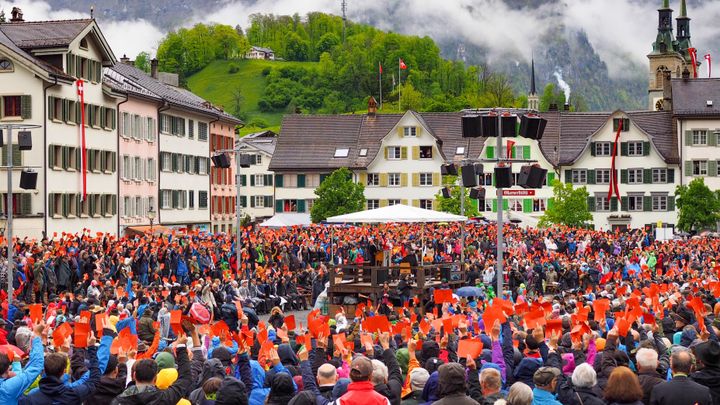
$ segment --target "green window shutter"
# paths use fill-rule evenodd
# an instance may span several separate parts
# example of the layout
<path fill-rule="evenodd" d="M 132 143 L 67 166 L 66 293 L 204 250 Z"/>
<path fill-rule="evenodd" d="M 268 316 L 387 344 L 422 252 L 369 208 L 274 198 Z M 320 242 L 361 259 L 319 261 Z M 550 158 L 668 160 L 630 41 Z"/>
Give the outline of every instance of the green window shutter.
<path fill-rule="evenodd" d="M 71 201 L 70 200 L 71 195 L 69 194 L 63 194 L 62 197 L 62 216 L 67 217 L 69 213 Z"/>
<path fill-rule="evenodd" d="M 709 160 L 707 165 L 708 171 L 708 176 L 712 176 L 713 177 L 717 176 L 717 169 L 718 165 L 716 160 Z"/>
<path fill-rule="evenodd" d="M 273 184 L 273 175 L 269 174 L 268 174 L 264 176 L 265 186 L 272 186 Z"/>
<path fill-rule="evenodd" d="M 667 170 L 667 183 L 674 183 L 675 175 L 674 169 L 670 168 L 668 169 Z"/>
<path fill-rule="evenodd" d="M 18 144 L 13 144 L 12 147 L 12 157 L 13 165 L 17 167 L 22 165 L 22 151 L 20 151 L 19 146 Z"/>
<path fill-rule="evenodd" d="M 300 188 L 304 188 L 306 185 L 306 178 L 305 174 L 298 174 L 297 177 L 297 187 Z"/>
<path fill-rule="evenodd" d="M 571 170 L 567 169 L 565 172 L 565 183 L 571 183 L 572 181 L 572 175 Z"/>
<path fill-rule="evenodd" d="M 590 145 L 590 150 L 591 156 L 596 156 L 596 147 L 595 149 L 596 142 L 591 142 Z"/>
<path fill-rule="evenodd" d="M 643 183 L 646 184 L 651 184 L 652 182 L 652 169 L 643 169 Z"/>
<path fill-rule="evenodd" d="M 690 130 L 686 130 L 684 136 L 685 134 L 685 140 L 684 145 L 687 146 L 692 146 L 693 142 L 692 135 L 692 131 Z"/>
<path fill-rule="evenodd" d="M 613 132 L 617 132 L 619 125 L 619 119 L 615 118 L 613 120 Z"/>
<path fill-rule="evenodd" d="M 111 198 L 111 215 L 117 215 L 117 195 L 112 195 Z"/>
<path fill-rule="evenodd" d="M 617 211 L 618 209 L 618 201 L 617 197 L 611 197 L 610 204 L 610 210 L 613 211 Z"/>
<path fill-rule="evenodd" d="M 628 146 L 627 142 L 621 142 L 620 145 L 620 155 L 623 156 L 627 156 L 628 154 Z"/>
<path fill-rule="evenodd" d="M 675 196 L 668 196 L 667 199 L 667 207 L 668 211 L 675 211 Z"/>
<path fill-rule="evenodd" d="M 551 208 L 554 206 L 554 200 L 553 198 L 549 198 L 547 202 L 547 206 L 546 209 L 550 209 Z"/>
<path fill-rule="evenodd" d="M 621 169 L 620 174 L 620 180 L 621 184 L 627 184 L 628 182 L 628 170 L 626 169 Z"/>
<path fill-rule="evenodd" d="M 644 141 L 643 144 L 643 156 L 648 156 L 650 155 L 651 145 L 649 141 Z"/>
<path fill-rule="evenodd" d="M 621 197 L 621 211 L 627 211 L 628 209 L 628 197 L 624 196 L 626 197 Z"/>
<path fill-rule="evenodd" d="M 80 171 L 81 165 L 81 156 L 82 152 L 81 148 L 76 148 L 75 151 L 76 158 L 75 160 L 75 164 L 76 162 L 74 169 Z"/>
<path fill-rule="evenodd" d="M 255 203 L 255 198 L 252 196 L 251 195 L 250 202 L 250 207 L 253 208 L 254 208 L 256 204 Z"/>
<path fill-rule="evenodd" d="M 533 203 L 532 199 L 524 199 L 523 202 L 523 212 L 527 213 L 532 212 L 533 204 Z"/>
<path fill-rule="evenodd" d="M 300 213 L 305 213 L 306 211 L 305 209 L 306 205 L 306 201 L 304 200 L 297 200 L 297 212 Z"/>
<path fill-rule="evenodd" d="M 21 117 L 24 119 L 28 119 L 32 118 L 32 107 L 31 96 L 29 95 L 22 95 L 21 98 Z"/>
<path fill-rule="evenodd" d="M 587 184 L 595 184 L 596 179 L 595 170 L 587 170 Z"/>
<path fill-rule="evenodd" d="M 497 200 L 495 199 L 496 200 L 492 200 L 492 212 L 497 212 Z"/>
<path fill-rule="evenodd" d="M 322 184 L 322 182 L 330 175 L 328 174 L 320 174 L 320 184 Z"/>
<path fill-rule="evenodd" d="M 254 175 L 250 175 L 250 185 L 254 187 L 255 185 L 255 177 Z"/>
<path fill-rule="evenodd" d="M 275 209 L 276 213 L 282 213 L 283 211 L 283 200 L 276 200 L 275 203 Z"/>
<path fill-rule="evenodd" d="M 240 199 L 240 203 L 242 208 L 246 208 L 247 206 L 247 201 L 248 197 L 246 196 L 241 196 Z M 252 202 L 252 199 L 251 200 Z M 254 207 L 254 204 L 253 205 Z"/>
<path fill-rule="evenodd" d="M 247 176 L 245 175 L 240 175 L 240 186 L 243 187 L 247 185 Z"/>
<path fill-rule="evenodd" d="M 652 196 L 643 196 L 643 211 L 649 212 L 647 211 L 652 211 Z"/>
<path fill-rule="evenodd" d="M 32 195 L 29 193 L 22 193 L 21 196 L 21 214 L 24 215 L 31 215 L 32 213 L 32 208 L 31 203 Z"/>
<path fill-rule="evenodd" d="M 709 130 L 707 136 L 708 146 L 717 146 L 717 141 L 718 135 L 717 130 Z"/>
<path fill-rule="evenodd" d="M 508 210 L 509 208 L 509 200 L 507 199 L 503 199 L 503 210 Z"/>
<path fill-rule="evenodd" d="M 493 146 L 487 146 L 486 149 L 486 157 L 489 159 L 494 159 L 495 157 L 495 147 Z"/>
<path fill-rule="evenodd" d="M 590 212 L 594 212 L 595 210 L 595 197 L 588 197 L 587 200 L 588 209 Z"/>
<path fill-rule="evenodd" d="M 100 107 L 100 124 L 101 128 L 105 128 L 107 126 L 106 117 L 106 108 L 104 107 Z"/>
<path fill-rule="evenodd" d="M 531 159 L 531 146 L 527 145 L 523 146 L 523 159 Z"/>
<path fill-rule="evenodd" d="M 69 100 L 65 99 L 63 99 L 61 103 L 61 107 L 62 109 L 61 113 L 62 121 L 67 123 L 69 120 Z"/>
<path fill-rule="evenodd" d="M 687 176 L 692 176 L 693 168 L 692 161 L 685 161 L 684 168 L 684 175 Z"/>
<path fill-rule="evenodd" d="M 264 196 L 263 201 L 264 199 L 264 207 L 271 207 L 272 205 L 272 196 Z"/>
<path fill-rule="evenodd" d="M 67 54 L 66 55 L 66 62 L 65 60 L 66 65 L 65 72 L 69 75 L 74 75 L 74 62 L 72 57 L 73 55 L 69 53 Z"/>
<path fill-rule="evenodd" d="M 552 184 L 555 178 L 555 173 L 551 172 L 548 172 L 547 177 L 547 184 L 548 186 L 552 186 Z"/>
<path fill-rule="evenodd" d="M 55 145 L 50 145 L 48 148 L 48 165 L 51 170 L 54 167 L 55 163 L 55 152 L 54 154 L 55 149 Z"/>
<path fill-rule="evenodd" d="M 275 181 L 276 187 L 283 187 L 283 175 L 279 174 L 276 174 L 275 177 Z M 277 212 L 282 212 L 282 210 L 281 210 Z"/>
<path fill-rule="evenodd" d="M 53 113 L 55 97 L 51 96 L 48 97 L 47 106 L 47 116 L 48 120 L 52 120 L 53 118 Z"/>
<path fill-rule="evenodd" d="M 66 146 L 62 146 L 62 165 L 61 167 L 65 170 L 67 170 L 70 166 L 70 148 Z"/>

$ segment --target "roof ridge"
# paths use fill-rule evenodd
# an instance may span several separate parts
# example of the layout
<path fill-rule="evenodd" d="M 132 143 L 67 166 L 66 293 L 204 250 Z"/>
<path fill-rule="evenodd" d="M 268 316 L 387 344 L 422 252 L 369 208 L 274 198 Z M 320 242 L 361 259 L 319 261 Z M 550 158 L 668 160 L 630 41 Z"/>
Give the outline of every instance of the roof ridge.
<path fill-rule="evenodd" d="M 87 18 L 78 18 L 76 19 L 50 20 L 39 20 L 31 21 L 11 22 L 5 23 L 1 25 L 8 26 L 28 24 L 49 23 L 69 23 L 82 22 L 86 22 L 91 23 L 95 19 Z"/>

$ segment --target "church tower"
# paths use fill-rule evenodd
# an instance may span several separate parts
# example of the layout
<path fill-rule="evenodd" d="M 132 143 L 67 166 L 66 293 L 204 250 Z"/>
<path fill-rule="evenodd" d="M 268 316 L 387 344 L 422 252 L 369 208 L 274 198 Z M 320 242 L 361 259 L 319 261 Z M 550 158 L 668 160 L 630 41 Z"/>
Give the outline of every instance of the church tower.
<path fill-rule="evenodd" d="M 528 95 L 528 109 L 539 111 L 539 97 L 536 91 L 535 73 L 534 64 L 534 57 L 531 60 L 531 78 L 530 91 Z"/>
<path fill-rule="evenodd" d="M 685 60 L 686 64 L 691 64 L 692 62 L 688 49 L 692 47 L 690 29 L 690 19 L 687 15 L 687 9 L 686 0 L 681 0 L 681 9 L 680 16 L 676 19 L 677 23 L 677 35 L 678 51 L 681 53 Z"/>
<path fill-rule="evenodd" d="M 648 55 L 649 63 L 649 109 L 654 110 L 662 109 L 663 103 L 663 88 L 668 77 L 673 78 L 679 78 L 686 67 L 686 60 L 681 51 L 681 46 L 678 40 L 675 39 L 673 34 L 672 17 L 673 10 L 669 6 L 669 0 L 664 0 L 662 8 L 658 10 L 659 17 L 658 22 L 658 30 L 655 42 L 653 44 L 653 51 Z M 683 38 L 683 45 L 689 44 L 689 19 L 687 19 L 687 29 L 679 33 L 679 38 Z M 682 16 L 677 21 L 683 21 L 683 28 L 685 21 Z M 685 3 L 683 0 L 683 10 Z"/>

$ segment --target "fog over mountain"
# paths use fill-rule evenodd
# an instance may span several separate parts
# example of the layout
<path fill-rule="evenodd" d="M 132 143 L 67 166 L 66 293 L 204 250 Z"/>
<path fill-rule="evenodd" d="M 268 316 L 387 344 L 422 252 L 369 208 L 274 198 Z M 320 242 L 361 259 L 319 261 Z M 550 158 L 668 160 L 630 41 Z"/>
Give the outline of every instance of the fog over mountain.
<path fill-rule="evenodd" d="M 347 15 L 350 20 L 370 24 L 384 30 L 431 37 L 441 46 L 444 56 L 502 71 L 508 74 L 518 91 L 526 91 L 529 81 L 529 61 L 534 54 L 539 85 L 565 83 L 590 109 L 645 108 L 647 86 L 647 55 L 655 38 L 660 0 L 396 0 L 371 1 L 347 0 Z M 134 0 L 50 0 L 18 3 L 28 20 L 88 17 L 91 5 L 95 5 L 95 15 L 117 54 L 132 56 L 142 50 L 153 52 L 163 34 L 169 30 L 199 22 L 216 22 L 246 27 L 252 13 L 301 14 L 313 11 L 341 14 L 341 0 Z M 700 55 L 707 53 L 720 57 L 720 1 L 688 0 L 688 14 L 692 19 L 692 40 Z M 0 0 L 0 7 L 8 13 L 14 3 Z M 670 5 L 679 15 L 680 0 L 671 0 Z M 699 73 L 708 75 L 704 65 Z"/>

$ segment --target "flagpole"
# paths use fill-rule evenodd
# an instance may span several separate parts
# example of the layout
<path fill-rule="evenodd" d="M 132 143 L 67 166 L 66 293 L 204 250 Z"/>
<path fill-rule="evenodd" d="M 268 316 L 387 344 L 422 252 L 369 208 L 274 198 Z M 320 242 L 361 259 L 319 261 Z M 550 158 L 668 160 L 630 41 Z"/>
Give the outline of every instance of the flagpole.
<path fill-rule="evenodd" d="M 379 102 L 380 106 L 380 109 L 382 109 L 382 66 L 380 62 L 379 63 L 379 90 L 380 98 Z"/>
<path fill-rule="evenodd" d="M 398 62 L 398 110 L 401 111 L 401 70 L 400 63 L 401 59 L 399 57 Z"/>

